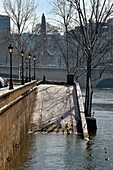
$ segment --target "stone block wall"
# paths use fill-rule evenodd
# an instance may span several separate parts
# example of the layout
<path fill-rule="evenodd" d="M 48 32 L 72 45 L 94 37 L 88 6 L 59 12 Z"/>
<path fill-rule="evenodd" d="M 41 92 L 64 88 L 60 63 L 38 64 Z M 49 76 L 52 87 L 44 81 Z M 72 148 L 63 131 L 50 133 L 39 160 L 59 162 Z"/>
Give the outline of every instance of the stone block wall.
<path fill-rule="evenodd" d="M 36 88 L 37 90 L 36 81 L 32 81 L 34 82 L 27 83 L 27 84 L 23 86 L 19 86 L 15 89 L 11 90 L 0 96 L 0 170 L 9 170 L 11 162 L 14 160 L 17 155 L 17 154 L 21 147 L 23 142 L 25 139 L 27 135 L 30 120 L 31 114 L 32 116 L 33 109 L 35 106 Z"/>

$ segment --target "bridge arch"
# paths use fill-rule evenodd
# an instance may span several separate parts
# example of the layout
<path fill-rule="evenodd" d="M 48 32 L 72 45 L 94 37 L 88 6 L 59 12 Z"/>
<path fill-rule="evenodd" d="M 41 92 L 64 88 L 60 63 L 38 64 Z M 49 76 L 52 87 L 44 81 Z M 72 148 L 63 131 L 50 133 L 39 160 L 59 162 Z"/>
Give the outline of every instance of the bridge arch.
<path fill-rule="evenodd" d="M 98 83 L 96 86 L 96 88 L 113 88 L 113 78 L 106 78 L 104 79 L 99 82 Z"/>

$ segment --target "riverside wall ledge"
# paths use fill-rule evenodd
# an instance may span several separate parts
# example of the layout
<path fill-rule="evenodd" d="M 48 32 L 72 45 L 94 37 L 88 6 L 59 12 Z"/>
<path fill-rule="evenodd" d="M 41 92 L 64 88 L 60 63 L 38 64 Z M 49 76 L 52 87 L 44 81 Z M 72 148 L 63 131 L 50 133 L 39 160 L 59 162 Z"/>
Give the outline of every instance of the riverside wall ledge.
<path fill-rule="evenodd" d="M 83 138 L 87 140 L 89 140 L 89 134 L 88 130 L 87 123 L 85 115 L 83 102 L 81 90 L 80 86 L 77 82 L 76 84 L 75 89 L 76 98 L 78 99 L 78 104 L 77 102 L 78 108 L 77 106 L 78 110 L 77 112 L 79 113 L 78 116 L 80 120 L 79 121 L 79 126 L 82 126 L 78 128 L 82 129 Z"/>
<path fill-rule="evenodd" d="M 15 158 L 23 143 L 27 135 L 29 125 L 31 116 L 35 105 L 35 101 L 37 86 L 37 82 L 35 81 L 31 81 L 33 82 L 26 83 L 23 87 L 22 85 L 14 88 L 15 89 L 10 90 L 6 90 L 2 95 L 2 90 L 0 93 L 0 170 L 9 170 L 12 162 Z"/>

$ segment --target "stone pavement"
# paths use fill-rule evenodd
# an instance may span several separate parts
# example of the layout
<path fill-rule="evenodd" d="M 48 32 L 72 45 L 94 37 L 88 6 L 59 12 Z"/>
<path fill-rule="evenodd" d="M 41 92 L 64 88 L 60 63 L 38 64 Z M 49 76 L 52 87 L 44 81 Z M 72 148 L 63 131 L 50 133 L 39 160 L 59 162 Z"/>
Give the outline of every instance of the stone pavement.
<path fill-rule="evenodd" d="M 36 131 L 47 132 L 53 132 L 72 133 L 77 133 L 76 122 L 76 115 L 74 106 L 73 93 L 73 86 L 69 86 L 53 85 L 39 85 L 37 90 L 37 94 L 36 107 L 33 114 L 33 118 L 31 124 L 31 131 L 36 132 Z"/>

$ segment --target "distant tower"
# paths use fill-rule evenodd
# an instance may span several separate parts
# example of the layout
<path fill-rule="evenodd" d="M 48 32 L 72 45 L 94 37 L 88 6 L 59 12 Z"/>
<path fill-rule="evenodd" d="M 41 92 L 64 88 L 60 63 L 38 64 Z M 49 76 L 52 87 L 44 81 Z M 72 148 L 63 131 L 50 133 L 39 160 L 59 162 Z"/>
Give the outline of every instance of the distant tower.
<path fill-rule="evenodd" d="M 41 27 L 41 35 L 46 35 L 46 21 L 44 13 L 42 14 Z"/>

